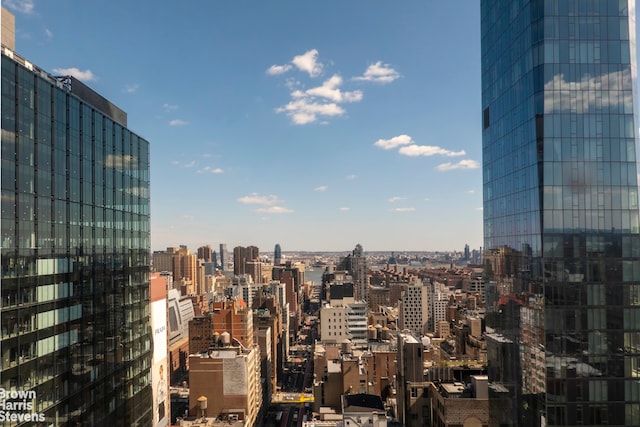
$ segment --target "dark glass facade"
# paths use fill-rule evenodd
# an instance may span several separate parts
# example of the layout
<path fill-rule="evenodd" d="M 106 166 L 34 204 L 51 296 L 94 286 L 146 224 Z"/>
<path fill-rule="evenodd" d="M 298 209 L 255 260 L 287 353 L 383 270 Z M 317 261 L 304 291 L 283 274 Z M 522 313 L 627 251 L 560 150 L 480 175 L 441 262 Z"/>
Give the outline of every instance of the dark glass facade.
<path fill-rule="evenodd" d="M 151 398 L 150 375 L 151 349 L 149 317 L 149 143 L 128 130 L 119 116 L 117 121 L 74 92 L 73 88 L 53 78 L 16 55 L 3 49 L 2 59 L 1 212 L 1 290 L 0 387 L 6 390 L 34 392 L 31 410 L 16 411 L 45 415 L 44 425 L 101 426 L 151 425 Z M 108 101 L 92 92 L 105 106 Z"/>
<path fill-rule="evenodd" d="M 481 0 L 484 230 L 487 313 L 491 424 L 496 426 L 585 425 L 640 426 L 640 233 L 638 213 L 637 126 L 635 116 L 635 0 Z"/>

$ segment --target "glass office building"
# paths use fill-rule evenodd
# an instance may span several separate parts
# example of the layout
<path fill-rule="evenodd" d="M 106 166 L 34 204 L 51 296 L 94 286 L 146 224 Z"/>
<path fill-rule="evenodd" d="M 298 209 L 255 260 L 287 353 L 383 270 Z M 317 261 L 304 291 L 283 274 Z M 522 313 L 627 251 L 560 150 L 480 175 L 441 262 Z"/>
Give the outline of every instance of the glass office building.
<path fill-rule="evenodd" d="M 566 425 L 640 425 L 640 235 L 638 211 L 637 129 L 636 114 L 635 0 L 481 0 L 484 224 L 485 256 L 491 425 L 519 426 Z"/>
<path fill-rule="evenodd" d="M 1 72 L 2 99 L 1 170 L 1 293 L 0 378 L 2 419 L 0 425 L 16 425 L 6 417 L 7 403 L 21 391 L 29 404 L 9 412 L 30 416 L 46 426 L 130 426 L 151 424 L 151 395 L 150 378 L 151 344 L 149 315 L 149 143 L 126 128 L 126 114 L 80 82 L 70 77 L 52 77 L 3 45 Z"/>

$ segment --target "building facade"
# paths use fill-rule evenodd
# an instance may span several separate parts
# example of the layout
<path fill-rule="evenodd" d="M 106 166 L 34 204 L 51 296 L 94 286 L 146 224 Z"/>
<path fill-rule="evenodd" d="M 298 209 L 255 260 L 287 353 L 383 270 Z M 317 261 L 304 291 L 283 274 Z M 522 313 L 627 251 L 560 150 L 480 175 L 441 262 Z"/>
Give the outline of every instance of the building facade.
<path fill-rule="evenodd" d="M 635 1 L 525 0 L 481 0 L 484 223 L 484 258 L 487 300 L 487 325 L 495 331 L 488 340 L 491 425 L 640 425 L 639 381 L 640 339 L 640 243 L 636 151 L 638 126 L 634 119 L 636 101 Z"/>
<path fill-rule="evenodd" d="M 213 251 L 210 245 L 204 245 L 206 246 L 199 247 L 197 250 L 197 258 L 206 262 L 211 262 L 212 260 Z"/>
<path fill-rule="evenodd" d="M 0 386 L 5 390 L 30 392 L 33 397 L 32 408 L 47 425 L 150 425 L 152 421 L 151 382 L 151 334 L 149 310 L 149 142 L 127 129 L 127 114 L 72 77 L 55 78 L 6 47 L 2 41 L 2 215 L 1 240 L 2 284 Z"/>
<path fill-rule="evenodd" d="M 193 416 L 201 416 L 199 398 L 204 396 L 208 402 L 205 415 L 222 419 L 235 420 L 243 420 L 245 426 L 255 426 L 262 407 L 262 389 L 260 379 L 260 351 L 258 345 L 247 348 L 236 346 L 227 344 L 203 354 L 189 356 L 190 367 L 189 378 L 189 414 Z"/>
<path fill-rule="evenodd" d="M 282 252 L 280 244 L 276 244 L 274 248 L 274 253 L 273 266 L 277 266 L 281 265 L 282 261 Z"/>
<path fill-rule="evenodd" d="M 428 327 L 429 323 L 429 289 L 430 284 L 424 284 L 420 279 L 414 278 L 405 285 L 405 289 L 399 301 L 399 330 L 409 329 L 415 336 L 420 336 L 429 331 Z"/>

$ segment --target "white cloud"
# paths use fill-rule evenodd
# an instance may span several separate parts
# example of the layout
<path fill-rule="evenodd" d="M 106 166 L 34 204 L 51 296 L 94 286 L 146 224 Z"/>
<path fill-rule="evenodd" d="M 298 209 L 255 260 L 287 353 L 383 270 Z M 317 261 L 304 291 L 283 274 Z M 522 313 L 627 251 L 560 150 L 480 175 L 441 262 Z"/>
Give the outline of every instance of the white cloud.
<path fill-rule="evenodd" d="M 338 104 L 343 103 L 359 102 L 362 98 L 362 91 L 350 91 L 344 92 L 339 89 L 342 83 L 342 79 L 339 75 L 335 75 L 328 79 L 320 86 L 309 89 L 305 91 L 297 88 L 300 86 L 299 82 L 291 81 L 288 84 L 291 90 L 291 101 L 287 104 L 275 110 L 279 113 L 286 113 L 291 119 L 294 124 L 302 125 L 312 123 L 317 121 L 323 117 L 333 117 L 345 115 L 346 111 Z"/>
<path fill-rule="evenodd" d="M 197 171 L 197 173 L 204 173 L 219 174 L 223 174 L 224 172 L 224 170 L 220 168 L 216 168 L 209 166 L 205 166 L 205 167 Z"/>
<path fill-rule="evenodd" d="M 52 39 L 54 34 L 53 33 L 51 30 L 45 28 L 44 33 L 45 31 L 45 35 L 48 39 Z"/>
<path fill-rule="evenodd" d="M 295 124 L 301 125 L 311 123 L 317 121 L 318 116 L 329 116 L 331 117 L 343 115 L 346 111 L 335 103 L 322 103 L 306 97 L 303 97 L 293 100 L 284 106 L 276 109 L 278 113 L 283 112 L 287 114 Z"/>
<path fill-rule="evenodd" d="M 290 70 L 292 66 L 288 64 L 284 64 L 286 65 L 273 65 L 266 70 L 266 73 L 270 75 L 279 75 L 285 73 Z"/>
<path fill-rule="evenodd" d="M 414 144 L 414 142 L 410 136 L 405 134 L 401 134 L 403 135 L 396 136 L 389 139 L 380 139 L 375 142 L 374 145 L 375 146 L 388 150 L 396 147 L 410 144 Z"/>
<path fill-rule="evenodd" d="M 339 210 L 345 212 L 350 210 L 350 208 L 348 207 L 340 207 Z"/>
<path fill-rule="evenodd" d="M 347 180 L 355 180 L 357 177 L 357 175 L 353 174 L 349 175 L 348 175 L 344 178 Z"/>
<path fill-rule="evenodd" d="M 328 188 L 327 186 L 319 186 L 314 189 L 314 191 L 321 192 L 325 192 Z"/>
<path fill-rule="evenodd" d="M 291 213 L 294 211 L 293 210 L 280 206 L 269 206 L 271 207 L 264 208 L 260 208 L 256 210 L 258 212 L 265 213 L 278 214 Z"/>
<path fill-rule="evenodd" d="M 390 203 L 394 203 L 399 201 L 406 200 L 406 198 L 405 197 L 401 197 L 395 196 L 388 199 L 389 204 Z"/>
<path fill-rule="evenodd" d="M 468 190 L 467 193 L 468 194 L 475 194 L 475 190 L 471 189 L 472 190 Z"/>
<path fill-rule="evenodd" d="M 297 67 L 301 71 L 307 72 L 311 77 L 316 77 L 322 73 L 323 65 L 317 61 L 318 53 L 318 49 L 312 49 L 301 55 L 296 56 L 292 59 L 291 63 Z"/>
<path fill-rule="evenodd" d="M 405 207 L 407 208 L 396 208 L 392 209 L 392 211 L 399 212 L 411 212 L 415 211 L 415 208 L 409 207 Z"/>
<path fill-rule="evenodd" d="M 196 162 L 194 161 L 192 161 L 188 163 L 183 165 L 186 168 L 194 168 L 192 167 L 196 166 Z"/>
<path fill-rule="evenodd" d="M 174 119 L 169 121 L 169 125 L 172 126 L 184 126 L 188 124 L 189 123 L 185 121 L 180 119 Z"/>
<path fill-rule="evenodd" d="M 400 77 L 399 73 L 387 64 L 383 64 L 379 61 L 374 64 L 370 65 L 366 70 L 363 76 L 355 77 L 354 80 L 363 81 L 367 81 L 386 84 L 392 82 Z"/>
<path fill-rule="evenodd" d="M 464 150 L 458 151 L 457 152 L 448 150 L 441 147 L 436 146 L 414 145 L 404 146 L 399 149 L 400 154 L 412 157 L 421 156 L 426 156 L 441 155 L 450 157 L 457 156 L 461 156 L 466 154 Z"/>
<path fill-rule="evenodd" d="M 305 92 L 307 95 L 319 97 L 328 99 L 337 103 L 347 102 L 348 103 L 361 101 L 363 96 L 362 92 L 358 90 L 349 92 L 342 92 L 339 88 L 342 84 L 342 78 L 336 74 L 324 82 L 321 86 L 309 89 Z M 301 96 L 300 91 L 295 91 L 292 96 L 297 97 Z"/>
<path fill-rule="evenodd" d="M 30 14 L 34 12 L 34 4 L 33 0 L 5 0 L 3 3 L 4 6 L 14 11 L 23 13 Z"/>
<path fill-rule="evenodd" d="M 79 80 L 87 82 L 96 80 L 96 78 L 92 71 L 88 70 L 83 71 L 74 67 L 69 68 L 54 68 L 53 71 L 60 75 L 69 75 L 74 77 Z"/>
<path fill-rule="evenodd" d="M 137 84 L 132 84 L 130 85 L 126 85 L 124 89 L 124 92 L 129 93 L 135 93 L 139 89 L 139 85 Z"/>
<path fill-rule="evenodd" d="M 440 171 L 444 171 L 460 169 L 476 169 L 480 167 L 479 163 L 474 160 L 462 160 L 457 163 L 445 163 L 439 165 L 435 168 Z"/>
<path fill-rule="evenodd" d="M 166 103 L 163 104 L 163 109 L 167 112 L 174 111 L 178 109 L 179 108 L 177 105 Z"/>
<path fill-rule="evenodd" d="M 268 206 L 272 206 L 278 204 L 278 197 L 274 195 L 263 196 L 257 193 L 252 193 L 251 195 L 238 198 L 237 201 L 244 204 L 255 204 Z"/>

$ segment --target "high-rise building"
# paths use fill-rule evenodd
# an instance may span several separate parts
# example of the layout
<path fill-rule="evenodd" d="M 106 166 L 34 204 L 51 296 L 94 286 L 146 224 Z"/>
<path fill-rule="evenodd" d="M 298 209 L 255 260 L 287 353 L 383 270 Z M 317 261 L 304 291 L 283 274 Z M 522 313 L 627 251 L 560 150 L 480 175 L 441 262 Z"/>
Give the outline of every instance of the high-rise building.
<path fill-rule="evenodd" d="M 206 246 L 199 247 L 197 250 L 197 259 L 202 260 L 206 262 L 211 262 L 212 258 L 212 253 L 213 253 L 212 249 L 210 245 L 204 245 Z"/>
<path fill-rule="evenodd" d="M 399 312 L 398 325 L 401 330 L 408 330 L 418 337 L 428 332 L 433 332 L 428 329 L 430 317 L 429 304 L 430 300 L 429 296 L 431 293 L 429 289 L 432 285 L 430 283 L 424 284 L 419 278 L 412 278 L 405 286 L 404 290 L 398 304 Z"/>
<path fill-rule="evenodd" d="M 368 287 L 369 285 L 368 280 L 366 258 L 364 255 L 363 249 L 361 245 L 357 244 L 353 251 L 338 264 L 337 269 L 342 270 L 347 270 L 353 279 L 355 292 L 355 296 L 357 300 L 368 301 Z"/>
<path fill-rule="evenodd" d="M 165 251 L 154 251 L 152 256 L 153 260 L 154 271 L 158 272 L 167 271 L 171 272 L 175 281 L 179 281 L 183 280 L 191 283 L 194 289 L 199 289 L 201 285 L 202 279 L 200 276 L 200 265 L 197 255 L 191 253 L 187 246 L 182 245 L 179 247 L 170 247 Z"/>
<path fill-rule="evenodd" d="M 9 411 L 45 425 L 101 425 L 124 426 L 152 424 L 151 364 L 152 360 L 149 293 L 149 142 L 127 129 L 127 114 L 72 76 L 54 77 L 16 53 L 13 46 L 5 45 L 5 16 L 9 13 L 2 9 L 2 156 L 1 288 L 0 387 L 5 391 L 21 392 L 30 409 Z M 7 415 L 8 394 L 3 394 L 3 416 Z"/>
<path fill-rule="evenodd" d="M 636 154 L 638 125 L 634 121 L 636 81 L 635 0 L 481 0 L 484 233 L 487 305 L 486 324 L 496 332 L 488 335 L 491 425 L 537 426 L 542 425 L 640 425 L 640 240 Z"/>
<path fill-rule="evenodd" d="M 273 264 L 274 266 L 278 266 L 281 264 L 282 260 L 282 253 L 280 244 L 276 244 L 274 250 L 274 257 Z"/>
<path fill-rule="evenodd" d="M 259 250 L 256 246 L 241 247 L 243 246 L 238 246 L 234 248 L 234 274 L 239 275 L 248 274 L 246 263 L 252 261 L 257 261 L 259 257 Z"/>
<path fill-rule="evenodd" d="M 222 271 L 228 271 L 228 265 L 230 260 L 227 248 L 227 245 L 223 243 L 222 242 L 219 246 L 220 265 Z"/>

